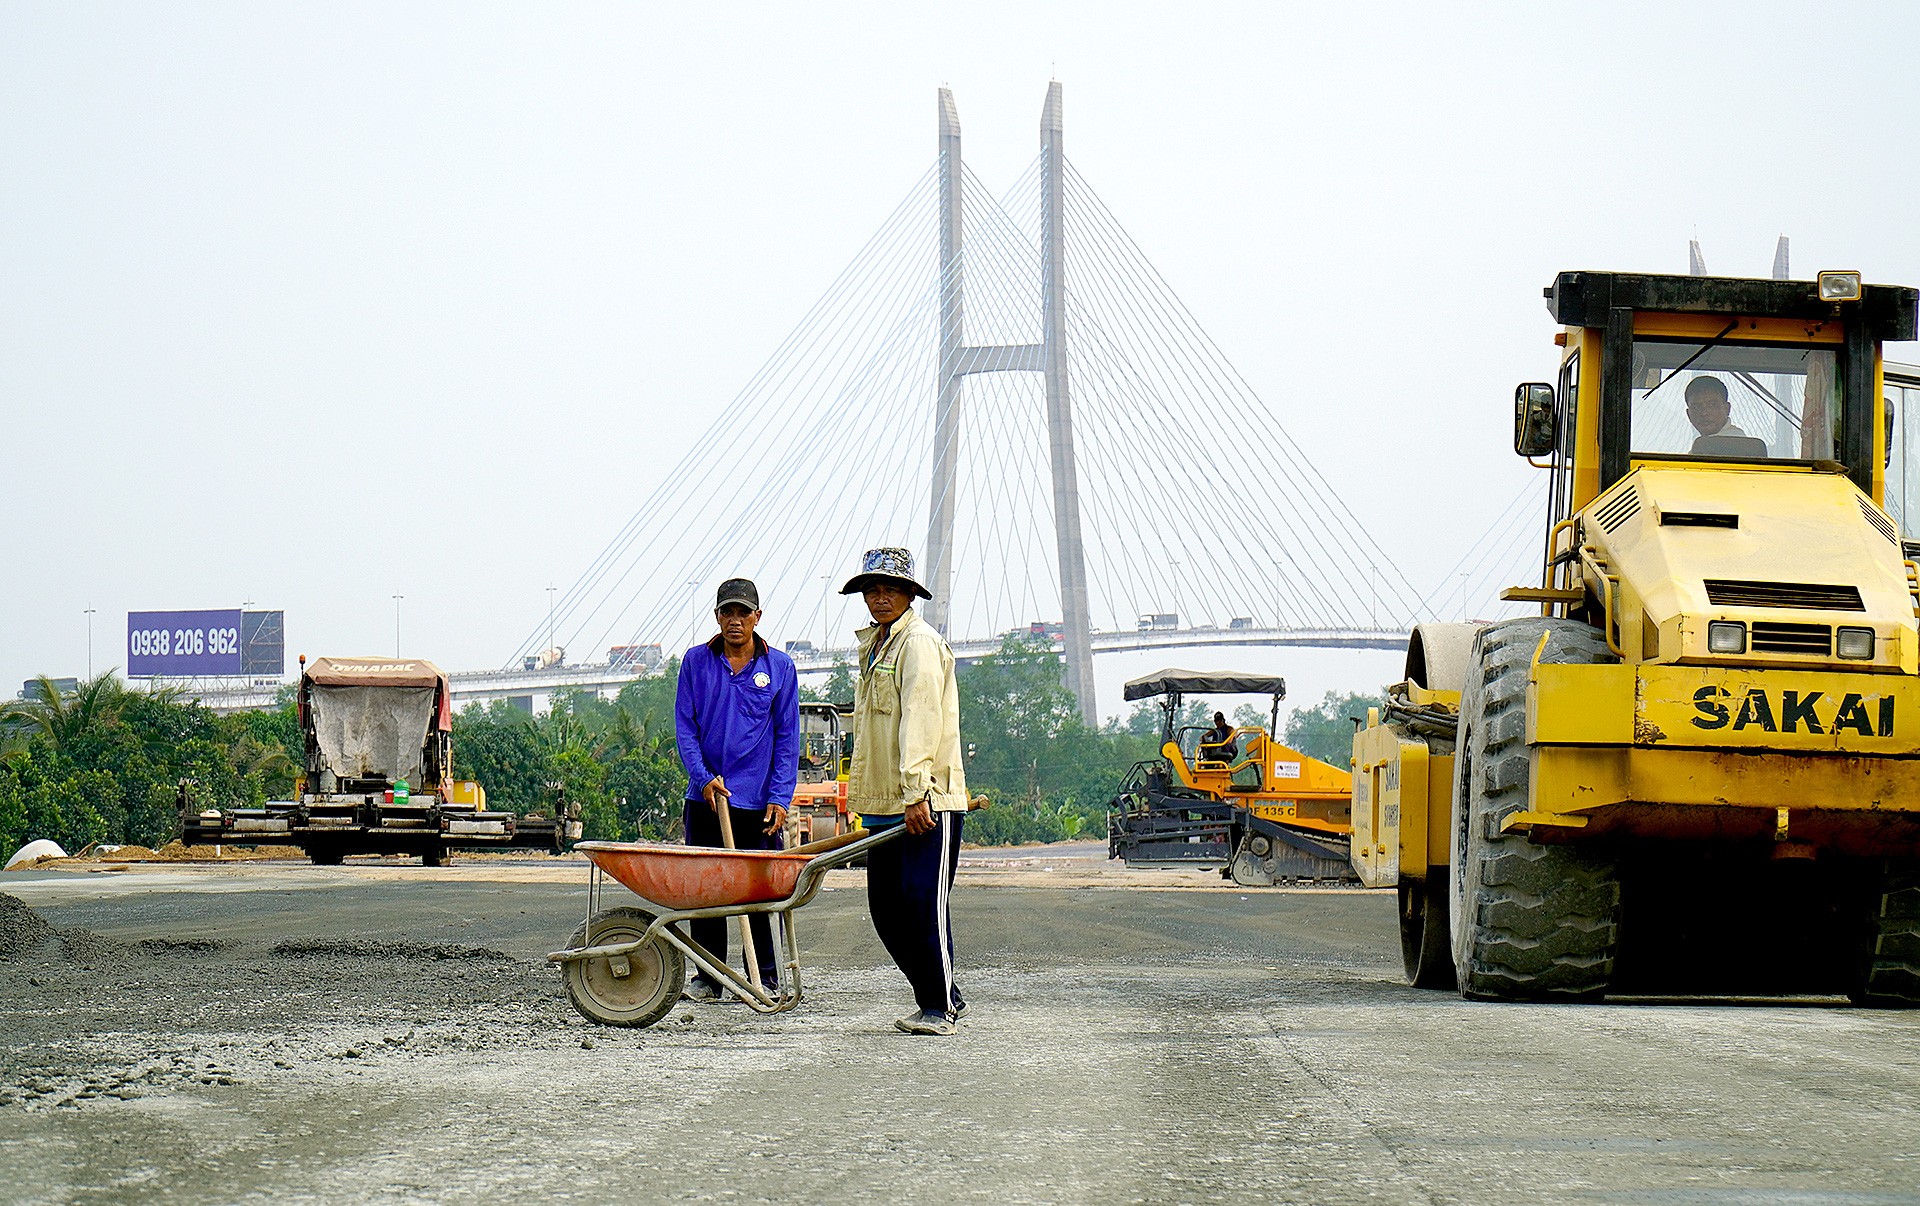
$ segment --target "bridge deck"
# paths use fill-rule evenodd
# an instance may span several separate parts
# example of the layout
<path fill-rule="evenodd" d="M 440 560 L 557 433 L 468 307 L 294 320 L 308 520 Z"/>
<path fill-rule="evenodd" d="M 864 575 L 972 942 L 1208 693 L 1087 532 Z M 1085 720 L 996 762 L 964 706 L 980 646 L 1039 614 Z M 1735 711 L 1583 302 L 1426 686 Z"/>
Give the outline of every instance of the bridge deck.
<path fill-rule="evenodd" d="M 1094 654 L 1161 649 L 1261 647 L 1296 647 L 1397 650 L 1404 648 L 1409 633 L 1394 629 L 1333 629 L 1189 628 L 1097 633 L 1091 637 Z M 451 672 L 449 676 L 455 703 L 547 695 L 559 690 L 616 691 L 647 673 L 639 667 L 612 668 L 603 663 L 550 667 L 531 671 L 502 669 Z M 195 692 L 203 704 L 219 712 L 271 708 L 276 688 L 253 686 Z M 830 673 L 839 663 L 853 661 L 853 646 L 792 654 L 797 670 L 802 675 Z M 964 665 L 999 651 L 1003 638 L 954 641 L 955 655 Z"/>

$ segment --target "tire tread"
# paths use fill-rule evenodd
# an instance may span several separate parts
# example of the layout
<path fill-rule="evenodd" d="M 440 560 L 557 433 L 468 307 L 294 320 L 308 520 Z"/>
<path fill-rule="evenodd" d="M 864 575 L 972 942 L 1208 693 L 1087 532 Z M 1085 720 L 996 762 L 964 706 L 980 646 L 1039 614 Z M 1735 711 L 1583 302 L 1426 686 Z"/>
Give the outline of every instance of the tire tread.
<path fill-rule="evenodd" d="M 1530 750 L 1525 741 L 1525 688 L 1536 648 L 1543 663 L 1597 663 L 1615 661 L 1596 629 L 1571 621 L 1532 617 L 1489 626 L 1477 640 L 1481 674 L 1471 677 L 1462 710 L 1463 755 L 1456 767 L 1455 801 L 1465 812 L 1464 851 L 1456 853 L 1455 866 L 1461 877 L 1459 916 L 1464 931 L 1456 940 L 1456 975 L 1462 995 L 1479 1000 L 1575 1000 L 1596 998 L 1605 993 L 1612 976 L 1618 939 L 1619 881 L 1611 862 L 1594 853 L 1567 846 L 1534 845 L 1525 836 L 1500 833 L 1501 821 L 1526 806 L 1531 772 Z"/>
<path fill-rule="evenodd" d="M 1920 1008 L 1920 859 L 1887 859 L 1870 917 L 1869 938 L 1864 982 L 1851 996 L 1856 1004 L 1872 1008 Z"/>

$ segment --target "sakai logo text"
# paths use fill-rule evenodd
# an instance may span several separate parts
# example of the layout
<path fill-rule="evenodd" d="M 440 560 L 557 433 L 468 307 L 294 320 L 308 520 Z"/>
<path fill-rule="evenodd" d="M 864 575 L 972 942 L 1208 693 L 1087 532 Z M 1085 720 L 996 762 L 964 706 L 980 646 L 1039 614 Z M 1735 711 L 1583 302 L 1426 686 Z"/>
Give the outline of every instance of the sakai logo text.
<path fill-rule="evenodd" d="M 1765 732 L 1856 733 L 1862 736 L 1893 736 L 1895 700 L 1892 695 L 1864 697 L 1854 692 L 1841 695 L 1836 706 L 1820 691 L 1800 692 L 1788 689 L 1779 693 L 1778 707 L 1767 691 L 1752 687 L 1735 705 L 1732 694 L 1722 687 L 1708 685 L 1696 690 L 1693 703 L 1700 714 L 1691 719 L 1696 727 L 1707 730 L 1757 728 Z"/>

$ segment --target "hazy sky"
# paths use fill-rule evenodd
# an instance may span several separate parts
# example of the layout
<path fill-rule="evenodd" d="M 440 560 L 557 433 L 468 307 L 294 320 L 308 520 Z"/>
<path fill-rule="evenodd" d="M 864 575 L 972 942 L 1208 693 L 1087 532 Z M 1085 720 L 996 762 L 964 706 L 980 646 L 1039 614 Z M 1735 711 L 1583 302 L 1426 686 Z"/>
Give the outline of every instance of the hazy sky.
<path fill-rule="evenodd" d="M 9 509 L 0 546 L 0 690 L 34 673 L 84 674 L 90 606 L 95 668 L 121 665 L 128 609 L 284 607 L 291 655 L 391 652 L 395 593 L 403 594 L 404 649 L 458 669 L 500 664 L 542 620 L 548 584 L 573 581 L 933 162 L 935 88 L 954 88 L 975 173 L 1003 188 L 1031 161 L 1048 78 L 1066 84 L 1068 155 L 1237 367 L 1418 585 L 1438 584 L 1530 472 L 1509 451 L 1512 384 L 1551 376 L 1554 348 L 1539 290 L 1562 268 L 1684 271 L 1691 236 L 1716 274 L 1766 275 L 1777 235 L 1791 236 L 1795 273 L 1859 267 L 1874 281 L 1920 283 L 1914 156 L 1913 5 L 834 5 L 560 5 L 0 4 L 0 475 Z M 1310 667 L 1294 696 L 1394 677 L 1391 656 L 1275 654 L 1261 664 Z M 1112 682 L 1152 666 L 1101 658 L 1105 710 L 1119 705 Z"/>

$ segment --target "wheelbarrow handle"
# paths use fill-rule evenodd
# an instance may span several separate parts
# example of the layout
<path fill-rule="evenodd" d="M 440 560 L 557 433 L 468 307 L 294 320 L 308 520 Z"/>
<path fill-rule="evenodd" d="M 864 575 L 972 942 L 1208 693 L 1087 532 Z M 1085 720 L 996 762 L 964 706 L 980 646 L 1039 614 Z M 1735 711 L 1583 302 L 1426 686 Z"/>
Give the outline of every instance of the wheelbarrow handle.
<path fill-rule="evenodd" d="M 787 906 L 792 908 L 810 901 L 827 871 L 849 864 L 879 845 L 894 840 L 905 833 L 904 823 L 876 831 L 858 830 L 834 839 L 826 839 L 821 843 L 840 843 L 843 837 L 851 839 L 809 859 L 802 868 Z"/>
<path fill-rule="evenodd" d="M 875 832 L 863 828 L 853 830 L 831 837 L 821 839 L 797 846 L 786 852 L 790 854 L 818 855 L 842 848 Z"/>

